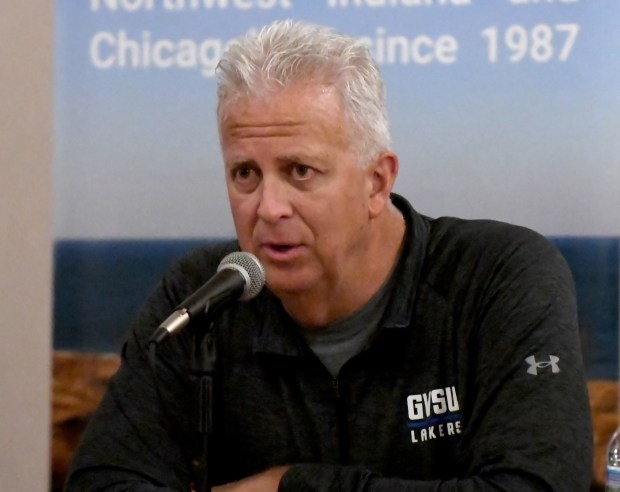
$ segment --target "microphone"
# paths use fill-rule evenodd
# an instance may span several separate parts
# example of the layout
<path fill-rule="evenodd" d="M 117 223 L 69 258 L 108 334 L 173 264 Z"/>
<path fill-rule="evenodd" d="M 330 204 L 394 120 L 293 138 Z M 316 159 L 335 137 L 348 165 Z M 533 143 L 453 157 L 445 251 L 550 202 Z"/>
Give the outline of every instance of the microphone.
<path fill-rule="evenodd" d="M 219 264 L 216 274 L 210 278 L 207 282 L 179 305 L 168 318 L 166 318 L 151 337 L 149 344 L 159 345 L 170 336 L 182 330 L 197 316 L 213 311 L 229 302 L 237 300 L 243 301 L 254 298 L 263 288 L 265 281 L 265 271 L 258 259 L 252 254 L 245 252 L 233 252 L 224 257 Z"/>

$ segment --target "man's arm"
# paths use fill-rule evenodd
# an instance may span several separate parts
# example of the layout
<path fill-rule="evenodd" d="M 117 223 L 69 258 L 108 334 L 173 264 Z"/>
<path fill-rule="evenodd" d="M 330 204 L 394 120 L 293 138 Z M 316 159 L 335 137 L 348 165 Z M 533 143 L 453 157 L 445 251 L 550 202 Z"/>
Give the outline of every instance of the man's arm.
<path fill-rule="evenodd" d="M 159 347 L 157 355 L 157 373 L 153 374 L 148 361 L 148 342 L 157 327 L 173 310 L 175 306 L 203 283 L 216 268 L 219 261 L 232 247 L 224 245 L 221 252 L 215 251 L 211 256 L 201 252 L 193 253 L 169 271 L 144 306 L 132 327 L 130 336 L 121 353 L 121 366 L 112 379 L 101 403 L 86 429 L 76 452 L 66 487 L 67 492 L 82 492 L 88 490 L 155 492 L 188 491 L 191 478 L 190 444 L 193 433 L 188 409 L 193 405 L 193 389 L 188 376 L 191 357 L 191 336 L 185 332 L 169 339 Z"/>
<path fill-rule="evenodd" d="M 286 467 L 274 467 L 256 475 L 247 478 L 233 483 L 214 487 L 212 489 L 213 492 L 264 492 L 277 491 L 283 475 L 285 474 L 288 468 Z"/>

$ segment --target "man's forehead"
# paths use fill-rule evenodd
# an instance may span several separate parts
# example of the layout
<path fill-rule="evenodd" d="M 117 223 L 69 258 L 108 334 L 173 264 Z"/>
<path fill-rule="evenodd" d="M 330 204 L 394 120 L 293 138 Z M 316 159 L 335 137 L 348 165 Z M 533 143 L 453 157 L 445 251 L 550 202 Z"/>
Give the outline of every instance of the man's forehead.
<path fill-rule="evenodd" d="M 329 108 L 333 111 L 341 110 L 342 106 L 340 98 L 334 87 L 323 84 L 305 83 L 298 83 L 289 87 L 252 94 L 246 94 L 238 96 L 223 105 L 223 122 L 232 117 L 236 118 L 253 115 L 262 115 L 278 112 L 283 119 L 287 117 L 297 119 L 295 115 L 303 115 L 310 108 L 316 107 Z"/>

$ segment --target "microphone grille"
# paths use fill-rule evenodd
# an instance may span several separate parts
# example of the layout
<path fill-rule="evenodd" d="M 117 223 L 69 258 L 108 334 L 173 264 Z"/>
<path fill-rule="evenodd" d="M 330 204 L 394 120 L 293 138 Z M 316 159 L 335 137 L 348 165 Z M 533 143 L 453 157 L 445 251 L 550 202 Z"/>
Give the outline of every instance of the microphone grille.
<path fill-rule="evenodd" d="M 217 271 L 227 268 L 232 268 L 237 270 L 245 277 L 246 281 L 243 293 L 238 300 L 248 300 L 254 298 L 263 288 L 265 281 L 265 272 L 264 268 L 256 256 L 250 253 L 244 252 L 232 252 L 224 257 L 219 264 Z"/>

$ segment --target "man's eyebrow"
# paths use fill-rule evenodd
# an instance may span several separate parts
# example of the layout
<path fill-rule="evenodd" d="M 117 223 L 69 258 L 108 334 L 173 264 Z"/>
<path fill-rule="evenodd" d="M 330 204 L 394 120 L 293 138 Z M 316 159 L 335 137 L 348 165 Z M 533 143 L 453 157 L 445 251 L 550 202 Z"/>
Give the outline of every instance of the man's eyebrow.
<path fill-rule="evenodd" d="M 295 153 L 281 156 L 276 159 L 279 164 L 293 164 L 297 163 L 304 164 L 309 164 L 318 163 L 324 160 L 323 155 L 313 155 L 301 154 Z"/>
<path fill-rule="evenodd" d="M 325 160 L 322 155 L 312 155 L 301 153 L 294 153 L 276 157 L 276 161 L 279 165 L 302 164 L 306 164 L 310 165 L 317 164 Z M 255 159 L 251 158 L 240 157 L 231 161 L 225 162 L 225 167 L 229 169 L 242 166 L 258 166 L 258 162 Z"/>
<path fill-rule="evenodd" d="M 283 164 L 288 164 L 295 163 L 304 162 L 308 160 L 307 157 L 300 154 L 291 154 L 287 155 L 281 156 L 276 159 L 278 163 Z"/>
<path fill-rule="evenodd" d="M 241 166 L 256 165 L 256 161 L 254 159 L 248 158 L 240 158 L 229 162 L 225 162 L 225 167 L 228 168 L 237 167 Z"/>

